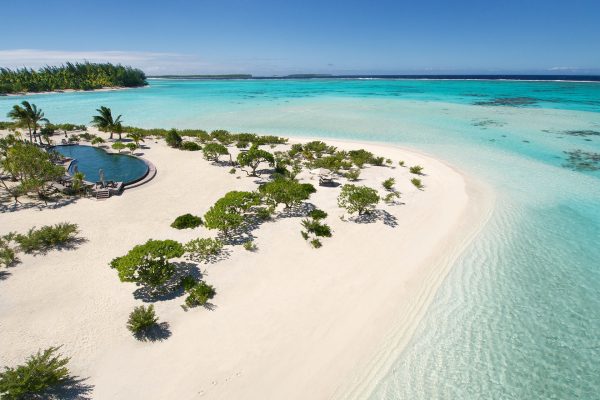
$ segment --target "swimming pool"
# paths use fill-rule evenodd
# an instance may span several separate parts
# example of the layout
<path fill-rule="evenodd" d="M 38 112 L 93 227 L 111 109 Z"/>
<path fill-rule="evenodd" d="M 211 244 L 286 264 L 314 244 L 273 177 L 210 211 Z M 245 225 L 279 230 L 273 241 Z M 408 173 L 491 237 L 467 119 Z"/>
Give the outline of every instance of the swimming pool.
<path fill-rule="evenodd" d="M 104 177 L 106 181 L 122 182 L 125 184 L 130 184 L 143 178 L 148 172 L 148 166 L 144 161 L 136 157 L 124 154 L 111 154 L 99 148 L 83 145 L 62 145 L 53 147 L 53 149 L 66 157 L 75 159 L 69 166 L 69 172 L 72 173 L 76 170 L 85 174 L 85 180 L 91 182 L 98 182 L 100 179 L 99 172 L 101 168 L 104 173 Z"/>

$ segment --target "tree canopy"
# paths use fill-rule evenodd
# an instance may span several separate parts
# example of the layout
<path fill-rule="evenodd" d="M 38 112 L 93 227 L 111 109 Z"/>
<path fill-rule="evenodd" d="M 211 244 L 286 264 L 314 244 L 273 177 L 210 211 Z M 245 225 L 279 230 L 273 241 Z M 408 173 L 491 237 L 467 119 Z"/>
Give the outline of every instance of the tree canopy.
<path fill-rule="evenodd" d="M 342 187 L 341 192 L 338 198 L 338 205 L 343 208 L 344 208 L 351 214 L 358 212 L 359 216 L 374 208 L 376 204 L 381 200 L 376 190 L 365 186 L 359 186 L 351 184 L 347 184 Z"/>
<path fill-rule="evenodd" d="M 113 259 L 110 264 L 111 268 L 115 268 L 118 272 L 120 280 L 124 282 L 137 282 L 157 288 L 166 283 L 172 278 L 175 272 L 175 266 L 169 262 L 170 259 L 180 257 L 184 254 L 183 246 L 178 242 L 171 240 L 149 240 L 144 244 L 135 246 L 124 256 Z"/>
<path fill-rule="evenodd" d="M 205 159 L 215 161 L 213 162 L 218 162 L 221 155 L 225 155 L 229 154 L 227 147 L 222 144 L 212 142 L 214 143 L 208 143 L 202 148 L 203 154 Z"/>
<path fill-rule="evenodd" d="M 217 229 L 221 231 L 225 234 L 242 226 L 246 219 L 246 213 L 254 206 L 260 204 L 260 199 L 257 193 L 241 191 L 231 191 L 226 194 L 215 203 L 204 216 L 204 224 L 207 229 Z"/>
<path fill-rule="evenodd" d="M 31 143 L 35 139 L 40 122 L 49 122 L 47 118 L 45 118 L 42 110 L 37 108 L 37 106 L 26 101 L 22 101 L 21 105 L 14 105 L 12 109 L 8 112 L 7 116 L 15 121 L 18 127 L 25 127 L 28 129 Z"/>
<path fill-rule="evenodd" d="M 251 171 L 250 176 L 256 176 L 256 171 L 260 163 L 266 162 L 273 166 L 275 160 L 274 155 L 265 150 L 261 149 L 254 143 L 247 152 L 242 152 L 237 156 L 237 160 L 239 164 L 243 167 L 250 167 Z"/>
<path fill-rule="evenodd" d="M 121 136 L 123 131 L 121 115 L 119 115 L 115 118 L 113 118 L 112 111 L 110 108 L 104 106 L 100 106 L 100 108 L 96 110 L 99 114 L 92 117 L 92 125 L 96 127 L 101 131 L 106 132 L 110 132 L 110 137 L 112 140 L 114 132 L 119 134 L 119 140 L 121 140 Z"/>
<path fill-rule="evenodd" d="M 83 90 L 90 90 L 108 87 L 137 87 L 147 85 L 145 73 L 140 70 L 130 67 L 105 63 L 72 63 L 68 62 L 60 66 L 44 66 L 37 71 L 29 68 L 22 68 L 13 70 L 5 68 L 0 68 L 0 94 L 26 92 L 33 92 L 52 91 L 68 89 Z"/>
<path fill-rule="evenodd" d="M 309 198 L 311 194 L 316 192 L 315 187 L 310 183 L 303 184 L 293 180 L 282 178 L 280 178 L 264 184 L 259 187 L 259 193 L 265 198 L 267 202 L 276 206 L 280 204 L 285 204 L 286 208 L 296 205 Z"/>

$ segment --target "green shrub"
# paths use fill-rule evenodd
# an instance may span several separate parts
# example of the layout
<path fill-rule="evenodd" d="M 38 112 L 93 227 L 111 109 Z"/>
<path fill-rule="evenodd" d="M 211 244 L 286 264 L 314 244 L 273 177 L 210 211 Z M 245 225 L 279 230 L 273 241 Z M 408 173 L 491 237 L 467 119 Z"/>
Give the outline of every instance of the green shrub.
<path fill-rule="evenodd" d="M 121 150 L 122 150 L 126 148 L 126 146 L 123 142 L 119 141 L 117 141 L 113 143 L 111 147 L 113 148 L 111 149 L 117 150 L 120 154 Z"/>
<path fill-rule="evenodd" d="M 181 146 L 182 142 L 182 138 L 175 129 L 172 129 L 167 132 L 165 136 L 165 140 L 168 146 L 175 148 L 179 148 Z"/>
<path fill-rule="evenodd" d="M 176 229 L 182 229 L 195 228 L 202 225 L 202 219 L 199 217 L 188 213 L 177 217 L 174 221 L 170 226 Z"/>
<path fill-rule="evenodd" d="M 127 323 L 127 327 L 134 335 L 139 336 L 143 336 L 151 328 L 157 325 L 158 319 L 155 313 L 153 305 L 145 306 L 142 305 L 134 308 L 134 310 L 130 313 L 129 318 Z"/>
<path fill-rule="evenodd" d="M 345 178 L 346 178 L 351 181 L 355 181 L 359 178 L 361 171 L 360 169 L 352 169 L 350 170 L 344 174 Z"/>
<path fill-rule="evenodd" d="M 236 173 L 236 169 L 235 168 L 231 168 L 229 171 L 230 174 L 234 174 Z"/>
<path fill-rule="evenodd" d="M 204 215 L 204 223 L 206 228 L 211 229 L 217 229 L 226 234 L 232 230 L 240 228 L 243 224 L 247 222 L 247 217 L 253 207 L 260 204 L 260 198 L 258 194 L 253 192 L 239 191 L 232 191 L 227 193 L 214 204 Z"/>
<path fill-rule="evenodd" d="M 194 285 L 194 286 L 187 290 L 188 295 L 185 300 L 185 305 L 188 307 L 193 307 L 201 305 L 206 305 L 210 299 L 211 299 L 216 295 L 216 291 L 213 286 L 209 285 L 202 281 L 200 281 Z"/>
<path fill-rule="evenodd" d="M 424 185 L 423 185 L 421 180 L 417 178 L 413 178 L 412 180 L 411 178 L 411 183 L 417 188 L 420 190 L 424 188 Z"/>
<path fill-rule="evenodd" d="M 226 130 L 219 129 L 221 130 L 215 130 L 210 133 L 211 138 L 216 140 L 222 144 L 226 146 L 230 144 L 235 140 L 233 135 L 229 132 Z"/>
<path fill-rule="evenodd" d="M 405 162 L 401 160 L 398 162 L 399 166 L 403 167 L 405 166 Z"/>
<path fill-rule="evenodd" d="M 261 194 L 268 204 L 272 204 L 275 207 L 280 204 L 285 204 L 285 208 L 289 208 L 299 204 L 303 201 L 308 199 L 310 195 L 316 192 L 315 188 L 312 184 L 306 183 L 300 183 L 296 181 L 283 178 L 278 178 L 259 187 L 259 193 Z"/>
<path fill-rule="evenodd" d="M 70 359 L 59 354 L 55 354 L 59 349 L 59 347 L 51 347 L 43 351 L 39 351 L 27 359 L 24 365 L 19 365 L 16 367 L 4 367 L 4 371 L 0 373 L 0 395 L 2 399 L 11 400 L 18 400 L 28 398 L 49 398 L 43 395 L 51 388 L 62 385 L 70 379 L 69 372 L 67 365 Z"/>
<path fill-rule="evenodd" d="M 329 226 L 320 222 L 318 220 L 304 219 L 301 223 L 306 230 L 306 232 L 314 234 L 315 236 L 324 237 L 331 237 L 332 235 L 331 230 Z"/>
<path fill-rule="evenodd" d="M 274 208 L 272 207 L 256 207 L 255 209 L 255 213 L 257 217 L 261 220 L 266 221 L 264 220 L 269 220 L 274 212 Z"/>
<path fill-rule="evenodd" d="M 188 258 L 194 261 L 199 262 L 203 262 L 208 261 L 215 257 L 219 255 L 223 248 L 223 242 L 217 239 L 209 238 L 199 238 L 190 241 L 184 245 L 184 249 L 187 254 L 188 252 Z"/>
<path fill-rule="evenodd" d="M 423 167 L 419 165 L 415 165 L 417 166 L 411 166 L 409 169 L 410 173 L 414 174 L 421 175 L 423 170 Z"/>
<path fill-rule="evenodd" d="M 191 275 L 187 275 L 183 277 L 182 277 L 180 281 L 180 284 L 184 291 L 187 291 L 193 287 L 197 282 L 197 280 Z"/>
<path fill-rule="evenodd" d="M 374 207 L 381 200 L 376 190 L 365 186 L 358 186 L 350 184 L 346 184 L 342 188 L 340 195 L 338 197 L 338 206 L 346 209 L 351 214 L 356 212 L 360 215 L 364 214 Z"/>
<path fill-rule="evenodd" d="M 384 197 L 384 201 L 388 204 L 392 205 L 395 204 L 396 200 L 396 199 L 400 198 L 400 194 L 399 193 L 394 191 L 389 193 Z"/>
<path fill-rule="evenodd" d="M 395 180 L 392 176 L 391 178 L 389 178 L 384 181 L 383 180 L 382 186 L 388 191 L 392 191 L 395 184 Z"/>
<path fill-rule="evenodd" d="M 363 149 L 358 149 L 360 150 L 352 150 L 348 152 L 348 155 L 351 161 L 359 168 L 363 168 L 364 164 L 369 163 L 372 158 L 373 158 L 373 154 L 370 152 Z"/>
<path fill-rule="evenodd" d="M 10 245 L 10 241 L 14 238 L 15 234 L 11 234 L 0 237 L 0 266 L 8 267 L 14 264 L 17 260 L 16 253 Z"/>
<path fill-rule="evenodd" d="M 135 143 L 132 142 L 128 143 L 127 142 L 126 146 L 130 151 L 132 154 L 138 147 L 139 146 Z"/>
<path fill-rule="evenodd" d="M 67 244 L 75 240 L 78 230 L 77 224 L 65 223 L 61 223 L 51 226 L 44 226 L 39 229 L 31 228 L 25 235 L 21 234 L 15 235 L 14 239 L 18 244 L 21 250 L 26 253 L 30 253 L 38 251 L 45 251 L 51 248 Z"/>
<path fill-rule="evenodd" d="M 315 238 L 316 239 L 311 240 L 310 243 L 313 248 L 318 248 L 322 247 L 322 244 L 320 240 Z"/>
<path fill-rule="evenodd" d="M 324 211 L 319 209 L 312 209 L 308 214 L 309 217 L 314 219 L 317 220 L 324 219 L 326 218 L 328 214 Z"/>
<path fill-rule="evenodd" d="M 256 244 L 252 241 L 247 241 L 245 242 L 244 242 L 243 246 L 245 250 L 253 252 L 257 250 L 258 248 Z"/>
<path fill-rule="evenodd" d="M 393 161 L 392 160 L 388 158 L 388 159 L 385 160 L 385 163 L 388 165 L 392 165 Z"/>
<path fill-rule="evenodd" d="M 303 231 L 301 231 L 301 236 L 305 239 L 303 240 L 308 240 L 309 238 L 309 234 L 307 232 Z"/>
<path fill-rule="evenodd" d="M 207 143 L 202 150 L 203 150 L 204 159 L 213 161 L 218 163 L 220 155 L 228 155 L 229 153 L 227 149 L 223 144 L 217 143 Z"/>
<path fill-rule="evenodd" d="M 181 148 L 182 150 L 191 151 L 198 151 L 202 149 L 202 148 L 198 143 L 190 141 L 186 141 L 181 144 Z"/>
<path fill-rule="evenodd" d="M 375 166 L 383 166 L 385 159 L 384 157 L 374 157 L 368 162 L 371 164 Z"/>
<path fill-rule="evenodd" d="M 120 280 L 124 282 L 134 282 L 144 284 L 156 289 L 168 282 L 173 276 L 175 272 L 175 265 L 169 262 L 169 259 L 180 257 L 184 254 L 183 246 L 178 242 L 171 240 L 154 240 L 150 239 L 144 244 L 136 246 L 132 249 L 124 256 L 113 259 L 110 264 L 111 268 L 117 269 Z"/>

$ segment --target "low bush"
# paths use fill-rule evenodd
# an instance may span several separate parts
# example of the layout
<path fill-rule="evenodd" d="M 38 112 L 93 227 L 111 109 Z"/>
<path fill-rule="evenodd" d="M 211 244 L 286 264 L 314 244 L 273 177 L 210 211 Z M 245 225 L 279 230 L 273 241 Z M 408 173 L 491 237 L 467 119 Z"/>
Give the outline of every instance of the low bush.
<path fill-rule="evenodd" d="M 78 228 L 77 224 L 65 223 L 60 223 L 52 226 L 44 226 L 39 229 L 31 228 L 25 235 L 21 234 L 14 235 L 14 239 L 18 244 L 21 250 L 26 253 L 30 253 L 38 251 L 44 251 L 51 248 L 65 245 L 73 241 L 78 233 Z"/>
<path fill-rule="evenodd" d="M 182 150 L 191 151 L 198 151 L 202 149 L 202 148 L 198 143 L 190 141 L 186 141 L 181 144 L 181 148 Z"/>
<path fill-rule="evenodd" d="M 153 305 L 145 306 L 142 305 L 134 308 L 134 310 L 130 313 L 129 318 L 127 323 L 127 327 L 134 335 L 138 336 L 142 336 L 147 333 L 149 329 L 157 325 L 158 319 L 155 313 Z"/>
<path fill-rule="evenodd" d="M 329 226 L 318 221 L 319 220 L 304 219 L 301 223 L 305 229 L 307 233 L 312 234 L 316 236 L 323 237 L 331 237 L 332 235 L 331 230 Z"/>
<path fill-rule="evenodd" d="M 351 181 L 355 181 L 359 178 L 361 171 L 360 169 L 350 169 L 349 171 L 344 174 L 344 177 Z"/>
<path fill-rule="evenodd" d="M 243 246 L 245 250 L 252 252 L 256 251 L 258 248 L 256 244 L 252 241 L 251 240 L 249 241 L 244 242 Z"/>
<path fill-rule="evenodd" d="M 387 204 L 392 205 L 396 203 L 396 200 L 400 198 L 400 193 L 399 193 L 395 191 L 388 193 L 384 198 L 384 200 Z"/>
<path fill-rule="evenodd" d="M 11 234 L 0 237 L 0 266 L 8 267 L 12 265 L 17 262 L 16 251 L 9 245 L 13 237 L 14 239 L 14 234 Z"/>
<path fill-rule="evenodd" d="M 405 166 L 405 162 L 401 160 L 398 162 L 399 167 L 400 166 L 403 167 Z"/>
<path fill-rule="evenodd" d="M 380 200 L 380 198 L 376 190 L 365 186 L 356 186 L 351 184 L 347 184 L 342 187 L 340 195 L 338 197 L 338 206 L 347 210 L 351 214 L 358 212 L 359 215 L 363 215 L 373 209 Z"/>
<path fill-rule="evenodd" d="M 311 240 L 310 243 L 313 248 L 318 248 L 322 247 L 322 244 L 320 240 L 315 238 L 316 239 Z"/>
<path fill-rule="evenodd" d="M 186 229 L 195 228 L 202 225 L 202 219 L 199 217 L 188 213 L 177 217 L 174 221 L 170 226 L 176 229 Z"/>
<path fill-rule="evenodd" d="M 420 190 L 424 188 L 424 185 L 423 185 L 421 180 L 417 178 L 413 178 L 412 180 L 411 178 L 411 183 L 417 188 Z"/>
<path fill-rule="evenodd" d="M 383 166 L 385 159 L 384 157 L 374 157 L 369 161 L 371 165 L 377 166 Z"/>
<path fill-rule="evenodd" d="M 324 211 L 319 209 L 312 209 L 308 214 L 309 217 L 315 220 L 319 220 L 324 219 L 326 218 L 328 214 Z"/>
<path fill-rule="evenodd" d="M 165 140 L 168 146 L 176 148 L 180 147 L 182 143 L 182 138 L 175 129 L 172 129 L 167 132 L 165 136 Z"/>
<path fill-rule="evenodd" d="M 416 166 L 411 166 L 409 169 L 410 173 L 418 175 L 421 175 L 423 170 L 423 167 L 419 165 L 414 165 Z"/>
<path fill-rule="evenodd" d="M 16 367 L 5 367 L 3 372 L 0 373 L 0 395 L 2 399 L 11 400 L 17 400 L 29 398 L 49 398 L 44 394 L 50 389 L 65 383 L 70 379 L 69 372 L 67 365 L 70 359 L 57 353 L 60 347 L 51 347 L 43 351 L 39 351 L 34 355 L 30 356 L 23 365 L 19 365 Z"/>
<path fill-rule="evenodd" d="M 202 281 L 200 281 L 193 286 L 187 290 L 188 295 L 185 300 L 185 305 L 188 307 L 193 307 L 201 305 L 203 306 L 207 304 L 209 300 L 213 298 L 216 294 L 216 291 L 213 286 L 209 285 Z"/>
<path fill-rule="evenodd" d="M 393 178 L 389 178 L 384 181 L 383 180 L 382 186 L 388 191 L 392 191 L 395 184 L 395 179 L 392 177 Z"/>
<path fill-rule="evenodd" d="M 229 171 L 230 174 L 234 174 L 236 173 L 236 169 L 235 168 L 231 168 Z"/>
<path fill-rule="evenodd" d="M 199 238 L 190 241 L 184 245 L 184 251 L 188 254 L 188 258 L 194 261 L 199 262 L 204 262 L 209 261 L 220 254 L 223 248 L 223 242 L 217 239 L 207 238 Z"/>

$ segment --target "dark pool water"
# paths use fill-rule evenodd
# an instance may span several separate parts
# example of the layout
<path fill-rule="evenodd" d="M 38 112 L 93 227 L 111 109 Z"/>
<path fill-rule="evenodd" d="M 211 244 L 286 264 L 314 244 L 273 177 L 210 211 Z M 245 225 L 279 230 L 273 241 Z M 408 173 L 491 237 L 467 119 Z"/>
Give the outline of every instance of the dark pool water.
<path fill-rule="evenodd" d="M 129 183 L 137 180 L 143 177 L 147 172 L 148 168 L 146 164 L 138 158 L 129 155 L 121 154 L 110 154 L 102 149 L 83 145 L 74 145 L 70 146 L 55 146 L 54 150 L 67 157 L 75 159 L 75 162 L 71 164 L 69 172 L 73 172 L 75 168 L 79 171 L 84 173 L 86 181 L 95 182 L 100 181 L 99 170 L 103 169 L 105 180 L 120 181 L 125 183 Z"/>

